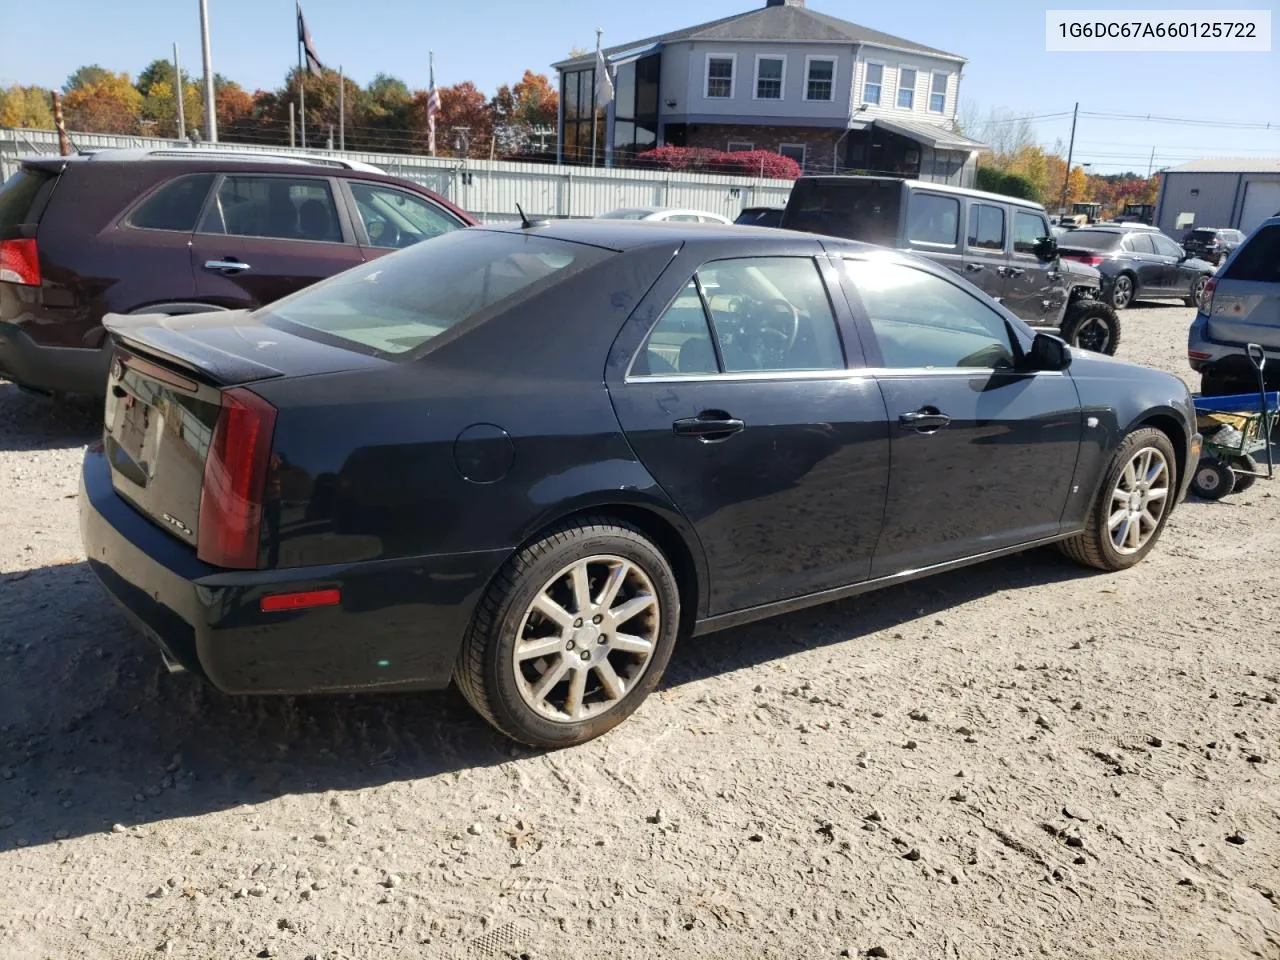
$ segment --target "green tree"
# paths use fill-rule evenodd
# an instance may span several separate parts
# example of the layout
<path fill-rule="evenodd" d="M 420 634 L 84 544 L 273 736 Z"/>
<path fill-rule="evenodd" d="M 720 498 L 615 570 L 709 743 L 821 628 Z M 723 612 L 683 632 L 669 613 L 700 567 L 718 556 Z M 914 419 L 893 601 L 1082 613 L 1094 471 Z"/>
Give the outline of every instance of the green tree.
<path fill-rule="evenodd" d="M 141 120 L 149 124 L 154 135 L 164 137 L 185 137 L 190 130 L 202 129 L 204 114 L 203 101 L 198 86 L 190 83 L 184 85 L 183 96 L 184 118 L 188 130 L 177 131 L 176 97 L 174 88 L 170 79 L 152 79 L 140 107 Z M 171 66 L 168 74 L 173 77 L 173 71 Z"/>
<path fill-rule="evenodd" d="M 89 85 L 95 85 L 114 75 L 109 71 L 97 64 L 80 67 L 69 76 L 63 87 L 63 93 L 65 94 Z"/>

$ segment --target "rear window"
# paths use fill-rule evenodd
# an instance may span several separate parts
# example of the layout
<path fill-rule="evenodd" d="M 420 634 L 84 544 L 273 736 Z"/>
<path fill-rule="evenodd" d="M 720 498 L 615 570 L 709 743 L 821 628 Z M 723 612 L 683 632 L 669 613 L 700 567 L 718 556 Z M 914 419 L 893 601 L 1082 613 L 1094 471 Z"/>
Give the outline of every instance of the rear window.
<path fill-rule="evenodd" d="M 895 245 L 901 210 L 903 187 L 899 180 L 850 179 L 846 180 L 798 180 L 794 186 L 783 217 L 782 226 L 790 229 L 891 246 Z"/>
<path fill-rule="evenodd" d="M 1197 229 L 1192 231 L 1191 235 L 1191 239 L 1200 240 L 1211 240 L 1217 238 L 1218 232 L 1212 229 Z"/>
<path fill-rule="evenodd" d="M 1224 275 L 1224 279 L 1257 282 L 1280 282 L 1280 225 L 1269 225 L 1258 231 L 1252 238 L 1239 248 Z"/>
<path fill-rule="evenodd" d="M 1104 231 L 1092 231 L 1084 229 L 1076 229 L 1063 238 L 1062 246 L 1070 248 L 1074 247 L 1103 250 L 1107 250 L 1117 246 L 1120 242 L 1123 235 L 1118 232 Z"/>
<path fill-rule="evenodd" d="M 340 274 L 258 311 L 257 315 L 269 323 L 281 321 L 366 352 L 393 356 L 415 350 L 462 323 L 478 323 L 507 310 L 611 255 L 608 250 L 517 232 L 493 232 L 478 229 L 454 231 Z"/>
<path fill-rule="evenodd" d="M 134 228 L 193 232 L 214 177 L 210 172 L 177 178 L 167 183 L 144 200 L 129 217 L 127 222 Z"/>
<path fill-rule="evenodd" d="M 25 167 L 14 174 L 0 186 L 0 236 L 12 237 L 17 235 L 21 226 L 34 220 L 35 207 L 41 193 L 41 188 L 54 179 L 54 175 Z"/>

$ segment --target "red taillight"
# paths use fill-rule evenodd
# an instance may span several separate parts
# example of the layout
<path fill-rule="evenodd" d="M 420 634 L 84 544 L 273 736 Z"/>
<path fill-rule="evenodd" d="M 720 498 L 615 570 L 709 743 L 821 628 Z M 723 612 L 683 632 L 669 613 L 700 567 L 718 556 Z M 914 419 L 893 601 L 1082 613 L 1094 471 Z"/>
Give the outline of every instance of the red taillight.
<path fill-rule="evenodd" d="M 1211 354 L 1205 352 L 1195 351 L 1190 351 L 1189 349 L 1188 354 L 1189 359 L 1202 361 L 1211 359 Z"/>
<path fill-rule="evenodd" d="M 336 589 L 323 589 L 320 590 L 268 595 L 261 598 L 260 605 L 261 612 L 280 612 L 324 606 L 335 606 L 341 603 L 340 591 Z"/>
<path fill-rule="evenodd" d="M 0 240 L 0 281 L 36 286 L 42 283 L 37 248 L 35 239 Z"/>
<path fill-rule="evenodd" d="M 257 395 L 241 387 L 222 392 L 221 409 L 214 429 L 205 465 L 200 505 L 197 556 L 204 562 L 214 566 L 249 569 L 258 567 L 264 494 L 276 409 Z"/>
<path fill-rule="evenodd" d="M 1064 254 L 1064 258 L 1085 264 L 1094 267 L 1101 265 L 1105 259 L 1104 257 L 1095 255 L 1084 255 Z"/>
<path fill-rule="evenodd" d="M 1201 295 L 1199 305 L 1200 311 L 1211 317 L 1212 311 L 1213 298 L 1217 283 L 1217 277 L 1210 277 L 1207 281 Z"/>

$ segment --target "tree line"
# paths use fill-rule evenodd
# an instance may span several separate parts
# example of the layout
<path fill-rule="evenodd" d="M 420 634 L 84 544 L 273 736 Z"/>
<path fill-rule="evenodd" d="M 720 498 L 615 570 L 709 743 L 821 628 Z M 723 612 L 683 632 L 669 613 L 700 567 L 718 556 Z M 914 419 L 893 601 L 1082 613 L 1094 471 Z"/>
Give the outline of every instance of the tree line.
<path fill-rule="evenodd" d="M 61 90 L 65 125 L 70 131 L 143 135 L 170 138 L 201 135 L 204 125 L 204 101 L 201 84 L 184 70 L 179 82 L 172 61 L 157 59 L 133 79 L 126 73 L 110 71 L 96 64 L 81 67 L 70 75 Z M 483 158 L 554 154 L 559 96 L 546 75 L 527 70 L 518 82 L 503 85 L 489 98 L 469 80 L 440 89 L 441 109 L 436 119 L 437 155 Z M 398 77 L 380 73 L 364 86 L 327 68 L 320 77 L 304 74 L 307 148 L 327 147 L 332 126 L 334 146 L 339 143 L 339 89 L 345 118 L 345 145 L 348 150 L 424 154 L 428 143 L 428 90 L 412 89 Z M 298 70 L 290 69 L 279 89 L 249 91 L 218 73 L 214 78 L 214 102 L 219 141 L 288 146 L 291 102 L 297 110 Z M 0 127 L 54 129 L 51 92 L 38 87 L 17 85 L 0 91 Z M 177 130 L 177 97 L 181 91 L 186 131 Z"/>

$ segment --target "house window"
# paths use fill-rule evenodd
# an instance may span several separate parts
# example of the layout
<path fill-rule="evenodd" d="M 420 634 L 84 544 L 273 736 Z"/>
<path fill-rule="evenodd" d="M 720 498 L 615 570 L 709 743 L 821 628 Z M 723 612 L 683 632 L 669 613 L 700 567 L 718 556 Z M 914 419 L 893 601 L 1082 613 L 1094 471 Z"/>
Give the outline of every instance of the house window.
<path fill-rule="evenodd" d="M 707 60 L 705 97 L 711 99 L 727 99 L 732 98 L 734 89 L 734 78 L 736 62 L 736 55 L 708 55 Z"/>
<path fill-rule="evenodd" d="M 782 100 L 783 92 L 785 70 L 785 59 L 780 57 L 771 57 L 757 56 L 756 61 L 756 82 L 755 99 L 762 100 Z"/>
<path fill-rule="evenodd" d="M 899 81 L 897 95 L 897 107 L 913 110 L 914 104 L 914 96 L 917 77 L 917 71 L 913 68 L 899 67 Z"/>
<path fill-rule="evenodd" d="M 883 65 L 874 63 L 867 63 L 863 94 L 863 103 L 875 105 L 880 105 L 884 69 Z"/>
<path fill-rule="evenodd" d="M 755 144 L 751 142 L 739 141 L 729 141 L 727 145 L 727 152 L 731 153 L 744 152 L 750 152 L 755 150 Z"/>
<path fill-rule="evenodd" d="M 811 101 L 833 101 L 834 85 L 836 62 L 834 58 L 822 58 L 806 57 L 806 94 L 805 99 Z"/>
<path fill-rule="evenodd" d="M 802 144 L 784 143 L 779 145 L 778 153 L 795 161 L 803 170 L 805 165 L 806 151 L 806 145 Z"/>
<path fill-rule="evenodd" d="M 943 113 L 945 109 L 945 104 L 948 74 L 934 72 L 931 77 L 931 82 L 929 102 L 929 111 L 935 113 Z"/>

